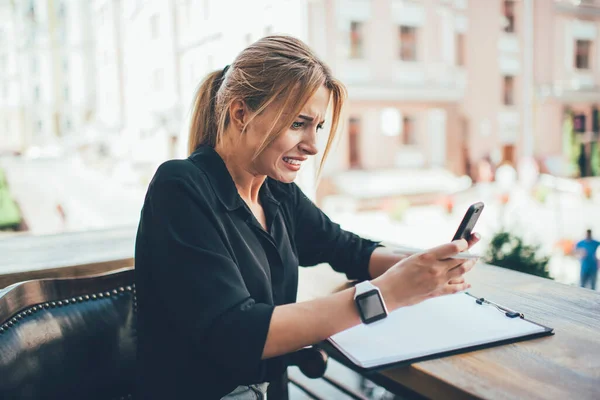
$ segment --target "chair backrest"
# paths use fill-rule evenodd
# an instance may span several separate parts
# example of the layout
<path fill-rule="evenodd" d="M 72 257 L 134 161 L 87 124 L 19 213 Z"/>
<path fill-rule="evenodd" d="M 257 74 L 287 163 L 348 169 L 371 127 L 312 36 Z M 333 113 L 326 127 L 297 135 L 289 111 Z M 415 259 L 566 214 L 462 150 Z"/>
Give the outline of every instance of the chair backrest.
<path fill-rule="evenodd" d="M 85 278 L 32 280 L 12 285 L 0 291 L 0 399 L 40 399 L 44 398 L 79 399 L 121 399 L 131 398 L 135 376 L 136 332 L 136 303 L 133 267 L 108 274 Z"/>

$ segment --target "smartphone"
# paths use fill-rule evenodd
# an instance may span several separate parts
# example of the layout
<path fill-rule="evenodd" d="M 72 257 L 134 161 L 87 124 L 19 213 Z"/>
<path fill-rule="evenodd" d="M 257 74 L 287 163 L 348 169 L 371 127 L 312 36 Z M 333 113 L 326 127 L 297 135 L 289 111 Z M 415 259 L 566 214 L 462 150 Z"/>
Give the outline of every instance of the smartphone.
<path fill-rule="evenodd" d="M 481 214 L 484 207 L 484 202 L 478 202 L 473 204 L 469 207 L 452 240 L 452 241 L 462 239 L 468 240 L 472 233 L 474 227 L 478 219 Z"/>

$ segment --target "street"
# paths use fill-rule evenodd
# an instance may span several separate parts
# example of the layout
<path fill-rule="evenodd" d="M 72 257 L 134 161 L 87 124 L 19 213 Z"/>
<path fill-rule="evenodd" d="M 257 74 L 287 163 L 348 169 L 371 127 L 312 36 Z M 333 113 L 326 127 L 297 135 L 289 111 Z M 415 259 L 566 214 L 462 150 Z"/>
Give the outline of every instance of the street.
<path fill-rule="evenodd" d="M 32 234 L 45 234 L 66 231 L 88 230 L 127 225 L 137 225 L 145 191 L 139 187 L 127 187 L 111 178 L 85 167 L 76 157 L 67 158 L 27 159 L 26 158 L 0 158 L 0 167 L 5 170 L 11 194 L 19 204 Z M 57 208 L 59 204 L 64 211 L 64 219 Z"/>
<path fill-rule="evenodd" d="M 543 204 L 531 197 L 528 192 L 516 185 L 512 188 L 509 201 L 505 206 L 500 202 L 497 187 L 491 186 L 476 186 L 456 196 L 453 211 L 449 213 L 440 205 L 415 206 L 407 209 L 400 221 L 392 220 L 385 211 L 357 212 L 350 210 L 323 209 L 327 214 L 344 228 L 362 235 L 393 243 L 422 248 L 435 246 L 448 241 L 452 237 L 469 205 L 475 201 L 485 202 L 485 209 L 475 229 L 482 235 L 482 240 L 471 252 L 484 255 L 490 238 L 503 226 L 510 231 L 521 235 L 527 243 L 542 245 L 540 251 L 552 256 L 549 265 L 550 272 L 557 281 L 568 284 L 579 284 L 579 262 L 575 258 L 562 255 L 555 246 L 558 241 L 565 238 L 577 241 L 583 238 L 586 229 L 590 228 L 600 236 L 600 206 L 597 200 L 583 198 L 577 194 L 566 192 L 550 193 Z M 146 187 L 126 185 L 117 180 L 87 167 L 76 157 L 62 158 L 29 159 L 8 157 L 0 159 L 0 166 L 6 171 L 11 193 L 20 206 L 32 234 L 46 234 L 67 231 L 79 231 L 137 225 Z M 62 217 L 58 205 L 65 212 Z"/>

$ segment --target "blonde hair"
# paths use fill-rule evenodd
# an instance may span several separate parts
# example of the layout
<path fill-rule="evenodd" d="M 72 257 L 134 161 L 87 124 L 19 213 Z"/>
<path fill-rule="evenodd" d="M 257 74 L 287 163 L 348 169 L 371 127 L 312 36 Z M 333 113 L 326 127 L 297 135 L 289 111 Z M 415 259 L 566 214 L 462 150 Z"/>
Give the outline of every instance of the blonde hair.
<path fill-rule="evenodd" d="M 193 153 L 199 146 L 206 145 L 213 147 L 222 142 L 225 130 L 229 123 L 229 108 L 234 101 L 243 100 L 247 106 L 254 114 L 243 128 L 242 133 L 255 116 L 277 100 L 281 100 L 277 115 L 255 155 L 256 158 L 282 131 L 284 127 L 291 125 L 305 104 L 322 85 L 329 90 L 332 104 L 332 124 L 319 169 L 320 174 L 337 132 L 341 116 L 343 104 L 347 96 L 345 86 L 332 76 L 330 68 L 319 59 L 305 43 L 293 37 L 280 35 L 273 35 L 262 38 L 242 51 L 227 70 L 217 70 L 207 75 L 197 91 L 194 103 L 189 138 L 189 154 Z"/>

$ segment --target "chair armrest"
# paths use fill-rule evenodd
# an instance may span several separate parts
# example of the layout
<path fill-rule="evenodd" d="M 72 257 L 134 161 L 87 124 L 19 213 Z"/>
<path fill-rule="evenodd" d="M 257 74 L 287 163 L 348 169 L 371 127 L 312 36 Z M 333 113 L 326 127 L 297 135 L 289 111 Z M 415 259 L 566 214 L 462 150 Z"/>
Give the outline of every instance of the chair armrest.
<path fill-rule="evenodd" d="M 312 345 L 311 347 L 307 347 L 290 354 L 291 364 L 297 366 L 304 375 L 310 378 L 315 379 L 323 377 L 327 367 L 328 357 L 327 353 L 323 350 Z"/>

